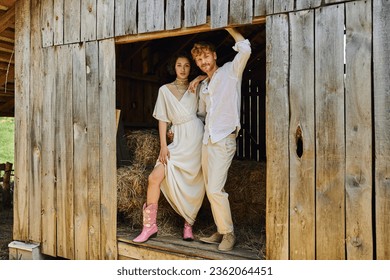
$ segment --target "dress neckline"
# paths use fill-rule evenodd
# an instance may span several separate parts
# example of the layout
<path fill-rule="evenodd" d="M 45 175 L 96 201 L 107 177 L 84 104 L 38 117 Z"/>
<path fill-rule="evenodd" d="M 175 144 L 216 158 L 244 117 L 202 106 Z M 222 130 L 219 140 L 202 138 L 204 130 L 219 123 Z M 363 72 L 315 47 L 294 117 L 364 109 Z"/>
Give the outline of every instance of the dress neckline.
<path fill-rule="evenodd" d="M 188 90 L 188 89 L 185 91 L 180 99 L 175 96 L 175 95 L 170 89 L 167 84 L 165 86 L 174 99 L 178 101 L 180 103 L 184 96 L 187 94 Z"/>

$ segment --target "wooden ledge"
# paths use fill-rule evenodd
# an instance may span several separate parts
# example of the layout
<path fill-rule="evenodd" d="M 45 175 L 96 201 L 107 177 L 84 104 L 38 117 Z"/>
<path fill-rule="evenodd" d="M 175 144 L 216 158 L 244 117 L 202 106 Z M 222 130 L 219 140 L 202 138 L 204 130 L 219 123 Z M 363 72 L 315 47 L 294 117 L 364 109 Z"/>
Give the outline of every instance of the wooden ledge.
<path fill-rule="evenodd" d="M 170 236 L 160 236 L 151 239 L 144 243 L 135 243 L 131 241 L 137 234 L 128 234 L 130 235 L 118 236 L 118 259 L 156 260 L 193 260 L 197 259 L 214 260 L 253 260 L 260 259 L 254 252 L 240 248 L 235 248 L 231 251 L 227 252 L 218 251 L 217 245 L 211 244 L 206 244 L 199 241 L 194 241 L 190 242 Z"/>

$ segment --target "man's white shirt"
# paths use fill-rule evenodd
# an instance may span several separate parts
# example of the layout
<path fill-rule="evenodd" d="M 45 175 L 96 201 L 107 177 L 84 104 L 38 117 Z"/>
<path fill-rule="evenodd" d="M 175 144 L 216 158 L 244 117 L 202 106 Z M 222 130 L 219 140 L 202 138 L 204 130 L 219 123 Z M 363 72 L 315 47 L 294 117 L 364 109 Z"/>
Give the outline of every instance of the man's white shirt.
<path fill-rule="evenodd" d="M 200 83 L 199 98 L 199 110 L 198 115 L 205 118 L 205 130 L 203 139 L 203 143 L 207 145 L 209 137 L 213 144 L 226 137 L 233 132 L 237 134 L 241 127 L 240 123 L 241 89 L 242 75 L 247 62 L 251 53 L 250 41 L 246 40 L 236 43 L 233 48 L 237 53 L 233 61 L 226 63 L 215 71 L 211 79 L 207 78 Z"/>

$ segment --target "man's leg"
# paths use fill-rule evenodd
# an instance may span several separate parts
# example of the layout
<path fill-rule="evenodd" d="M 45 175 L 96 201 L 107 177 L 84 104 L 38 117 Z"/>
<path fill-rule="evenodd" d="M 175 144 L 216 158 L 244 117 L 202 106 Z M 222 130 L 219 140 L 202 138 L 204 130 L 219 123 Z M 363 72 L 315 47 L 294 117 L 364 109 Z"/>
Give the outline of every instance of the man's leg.
<path fill-rule="evenodd" d="M 203 146 L 202 157 L 202 165 L 206 183 L 206 192 L 210 203 L 213 216 L 219 233 L 224 234 L 233 232 L 233 225 L 228 197 L 228 194 L 225 192 L 224 187 L 226 182 L 228 171 L 236 150 L 236 143 L 234 134 L 229 136 L 216 143 L 212 144 L 209 140 L 208 144 Z"/>

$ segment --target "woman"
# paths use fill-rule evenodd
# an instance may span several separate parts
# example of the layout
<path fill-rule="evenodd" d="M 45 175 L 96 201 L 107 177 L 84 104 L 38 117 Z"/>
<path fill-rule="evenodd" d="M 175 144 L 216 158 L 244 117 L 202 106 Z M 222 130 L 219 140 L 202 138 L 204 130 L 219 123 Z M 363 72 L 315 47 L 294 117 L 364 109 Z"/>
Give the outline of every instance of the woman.
<path fill-rule="evenodd" d="M 184 218 L 183 240 L 193 241 L 192 226 L 202 203 L 205 193 L 204 183 L 201 168 L 201 151 L 203 132 L 203 122 L 196 116 L 198 105 L 198 95 L 188 92 L 188 79 L 191 68 L 190 57 L 182 53 L 173 59 L 176 77 L 175 81 L 160 87 L 153 115 L 158 121 L 160 144 L 160 152 L 156 165 L 148 178 L 147 199 L 143 207 L 143 228 L 141 234 L 135 238 L 133 242 L 144 242 L 157 235 L 158 229 L 156 222 L 158 207 L 158 202 L 161 190 L 170 204 L 176 212 Z M 172 125 L 171 130 L 174 136 L 171 144 L 167 145 L 167 125 Z"/>

